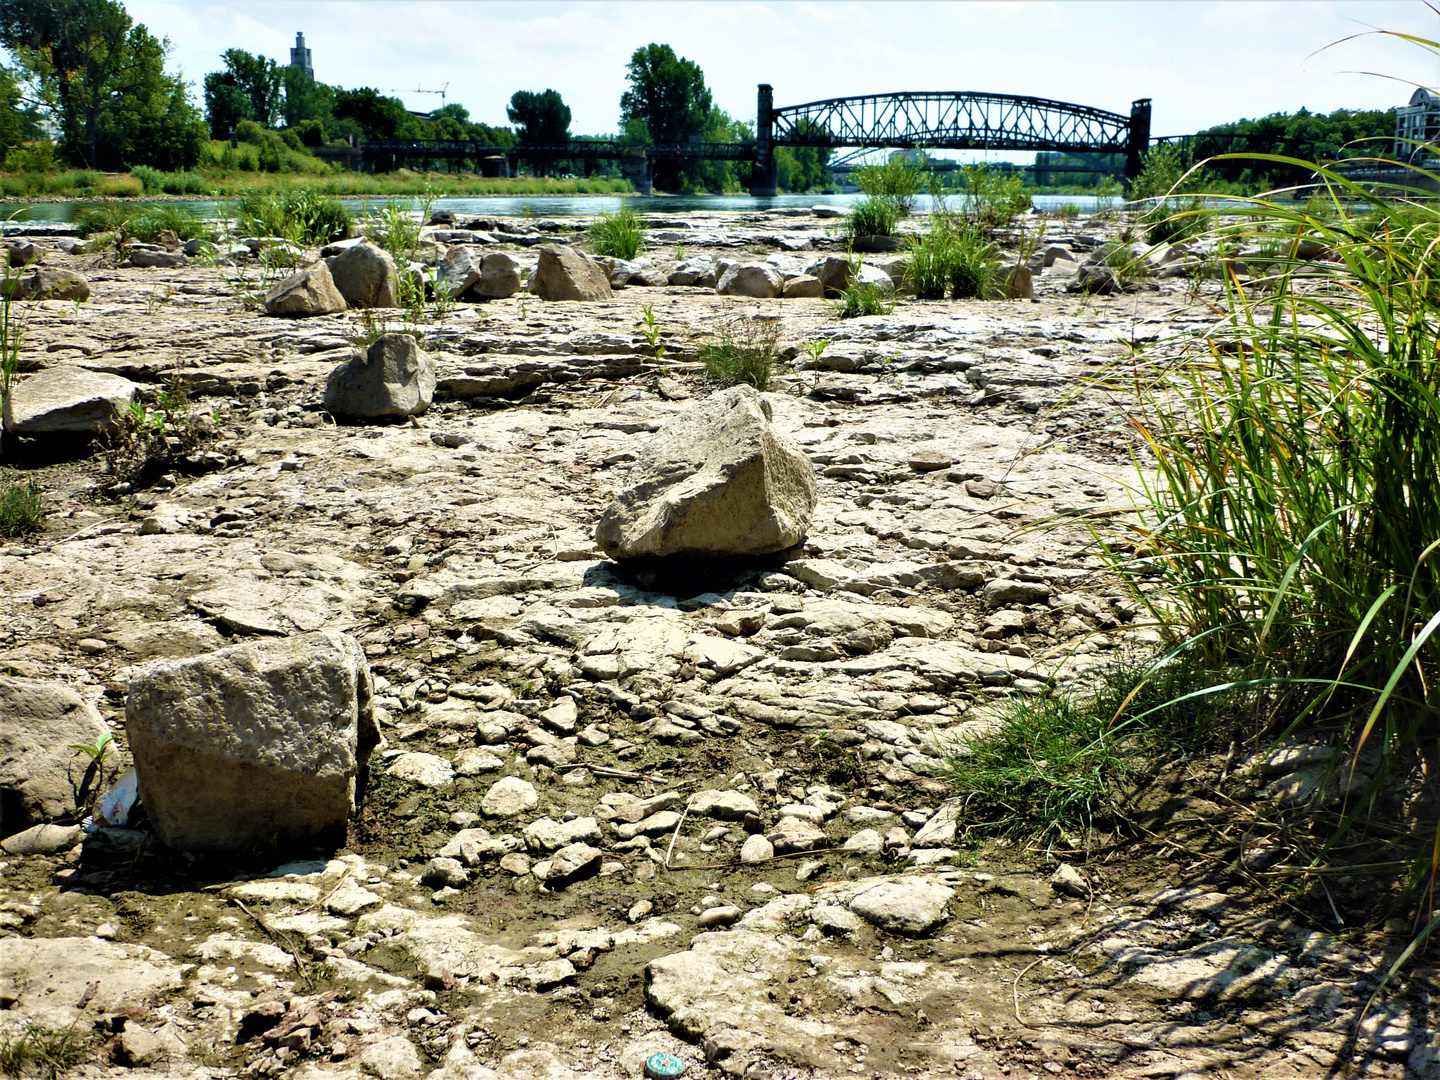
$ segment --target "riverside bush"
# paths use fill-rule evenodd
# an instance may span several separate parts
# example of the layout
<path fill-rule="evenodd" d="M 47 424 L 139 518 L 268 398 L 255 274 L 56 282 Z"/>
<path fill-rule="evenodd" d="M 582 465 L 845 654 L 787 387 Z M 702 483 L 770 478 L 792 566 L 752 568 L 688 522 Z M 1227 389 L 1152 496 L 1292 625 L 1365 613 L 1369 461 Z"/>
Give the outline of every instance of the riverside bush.
<path fill-rule="evenodd" d="M 700 350 L 700 358 L 710 379 L 722 387 L 745 383 L 762 392 L 766 389 L 780 355 L 779 344 L 780 324 L 778 319 L 755 318 L 738 320 L 722 324 L 715 340 Z"/>
<path fill-rule="evenodd" d="M 893 236 L 898 223 L 903 215 L 899 204 L 889 196 L 868 196 L 855 204 L 846 220 L 846 233 L 850 239 L 865 236 Z"/>
<path fill-rule="evenodd" d="M 974 298 L 987 299 L 995 294 L 1001 263 L 998 250 L 975 226 L 943 211 L 932 214 L 929 231 L 925 236 L 912 239 L 906 264 L 906 281 L 920 299 L 943 299 L 948 292 L 956 299 Z"/>

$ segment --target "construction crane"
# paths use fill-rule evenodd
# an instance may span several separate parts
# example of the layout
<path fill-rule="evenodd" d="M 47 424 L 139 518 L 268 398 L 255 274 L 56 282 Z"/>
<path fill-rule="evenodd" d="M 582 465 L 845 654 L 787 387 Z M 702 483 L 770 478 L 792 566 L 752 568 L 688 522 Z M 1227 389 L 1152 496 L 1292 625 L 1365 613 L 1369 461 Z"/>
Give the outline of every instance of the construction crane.
<path fill-rule="evenodd" d="M 382 91 L 385 93 L 397 94 L 406 93 L 429 94 L 438 94 L 442 100 L 442 108 L 446 103 L 446 96 L 448 89 L 449 81 L 442 83 L 440 89 L 436 90 L 428 90 L 422 89 L 419 85 L 413 90 L 393 88 Z"/>

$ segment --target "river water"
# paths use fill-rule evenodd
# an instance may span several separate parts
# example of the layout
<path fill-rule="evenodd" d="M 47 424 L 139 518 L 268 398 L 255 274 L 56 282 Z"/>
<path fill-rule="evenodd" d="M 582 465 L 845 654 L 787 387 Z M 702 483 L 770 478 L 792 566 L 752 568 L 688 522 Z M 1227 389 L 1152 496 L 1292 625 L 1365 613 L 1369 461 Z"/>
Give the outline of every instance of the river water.
<path fill-rule="evenodd" d="M 702 211 L 758 212 L 777 209 L 828 206 L 846 210 L 863 196 L 856 194 L 816 195 L 783 195 L 767 198 L 738 195 L 625 196 L 622 202 L 643 214 L 663 214 Z M 593 215 L 621 208 L 621 196 L 488 196 L 444 198 L 434 201 L 435 209 L 449 209 L 459 214 L 501 217 L 556 217 Z M 15 220 L 62 222 L 71 221 L 79 207 L 93 204 L 94 200 L 67 202 L 39 203 L 25 206 Z M 1037 209 L 1052 211 L 1069 204 L 1085 214 L 1098 209 L 1102 200 L 1092 195 L 1036 194 L 1032 202 Z M 166 204 L 187 208 L 204 218 L 218 217 L 222 205 L 210 200 L 171 200 Z M 375 198 L 341 198 L 341 202 L 356 214 L 391 200 Z M 917 196 L 916 208 L 921 211 L 933 209 L 930 196 Z M 953 207 L 963 204 L 963 200 L 956 196 L 948 200 Z M 400 201 L 418 205 L 418 201 L 401 197 Z M 1104 200 L 1107 206 L 1119 203 L 1120 199 Z"/>

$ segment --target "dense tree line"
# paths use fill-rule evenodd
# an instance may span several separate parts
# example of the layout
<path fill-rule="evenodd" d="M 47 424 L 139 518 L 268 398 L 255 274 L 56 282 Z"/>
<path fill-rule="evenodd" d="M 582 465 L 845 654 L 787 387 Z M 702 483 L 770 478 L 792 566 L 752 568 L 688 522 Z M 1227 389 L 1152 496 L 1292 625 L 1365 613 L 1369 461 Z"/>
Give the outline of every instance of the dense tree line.
<path fill-rule="evenodd" d="M 9 78 L 16 91 L 6 103 L 11 110 L 40 109 L 55 117 L 60 130 L 59 149 L 70 162 L 96 169 L 116 170 L 143 163 L 167 169 L 193 166 L 199 158 L 205 134 L 201 118 L 179 76 L 164 71 L 168 44 L 131 20 L 124 8 L 113 0 L 0 0 L 0 40 L 17 66 Z M 7 123 L 14 130 L 16 120 L 13 111 Z"/>
<path fill-rule="evenodd" d="M 1200 135 L 1212 138 L 1197 140 L 1196 150 L 1205 157 L 1221 151 L 1242 154 L 1270 154 L 1319 163 L 1357 156 L 1392 157 L 1396 123 L 1396 110 L 1335 110 L 1327 115 L 1302 108 L 1294 113 L 1276 113 L 1257 119 L 1244 119 L 1206 129 Z M 1207 167 L 1220 179 L 1245 185 L 1274 186 L 1307 181 L 1311 171 L 1259 160 L 1212 161 Z"/>

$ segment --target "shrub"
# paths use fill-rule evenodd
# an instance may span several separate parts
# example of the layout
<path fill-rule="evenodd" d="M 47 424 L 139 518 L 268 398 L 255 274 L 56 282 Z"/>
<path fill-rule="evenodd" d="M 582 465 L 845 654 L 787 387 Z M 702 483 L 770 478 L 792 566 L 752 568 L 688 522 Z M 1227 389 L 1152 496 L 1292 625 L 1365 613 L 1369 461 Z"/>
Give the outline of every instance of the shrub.
<path fill-rule="evenodd" d="M 49 139 L 38 142 L 10 147 L 5 153 L 4 166 L 7 170 L 18 172 L 52 173 L 58 170 L 59 164 L 56 158 L 54 145 Z"/>
<path fill-rule="evenodd" d="M 975 229 L 966 229 L 959 232 L 954 241 L 950 277 L 952 296 L 957 299 L 975 298 L 988 299 L 994 297 L 1001 268 L 1001 260 L 997 247 Z"/>
<path fill-rule="evenodd" d="M 33 481 L 22 482 L 16 480 L 0 479 L 0 536 L 12 538 L 39 531 L 43 528 L 45 513 L 42 491 L 38 484 Z"/>
<path fill-rule="evenodd" d="M 887 196 L 869 196 L 855 204 L 847 218 L 846 233 L 851 238 L 866 236 L 893 236 L 902 213 L 896 200 Z"/>
<path fill-rule="evenodd" d="M 908 154 L 896 152 L 884 164 L 863 166 L 852 171 L 852 179 L 868 199 L 886 201 L 894 206 L 897 218 L 908 215 L 913 209 L 916 196 L 930 184 L 930 173 Z M 863 235 L 890 235 L 890 232 L 877 232 Z"/>
<path fill-rule="evenodd" d="M 591 225 L 588 234 L 595 254 L 629 261 L 635 259 L 643 246 L 645 226 L 639 214 L 624 204 L 622 199 L 621 208 L 614 213 L 603 213 L 597 221 Z"/>
<path fill-rule="evenodd" d="M 141 165 L 133 167 L 130 171 L 130 175 L 140 181 L 145 192 L 149 194 L 160 193 L 163 189 L 163 182 L 166 176 L 161 170 L 148 166 Z"/>
<path fill-rule="evenodd" d="M 237 228 L 242 235 L 282 237 L 302 246 L 321 245 L 343 237 L 353 224 L 352 215 L 335 199 L 308 187 L 294 189 L 281 188 L 273 189 L 253 188 L 241 194 L 233 213 Z"/>
<path fill-rule="evenodd" d="M 893 312 L 894 304 L 889 297 L 889 292 L 876 283 L 865 283 L 853 282 L 841 292 L 840 297 L 833 308 L 839 318 L 850 318 L 869 315 L 881 315 Z"/>
<path fill-rule="evenodd" d="M 966 214 L 975 226 L 988 232 L 1007 226 L 1031 207 L 1032 201 L 1020 176 L 992 171 L 982 163 L 963 167 L 961 171 L 966 185 Z"/>
<path fill-rule="evenodd" d="M 780 324 L 778 319 L 754 318 L 722 324 L 716 340 L 700 349 L 700 358 L 711 380 L 724 387 L 745 383 L 761 391 L 766 389 L 779 357 Z"/>

